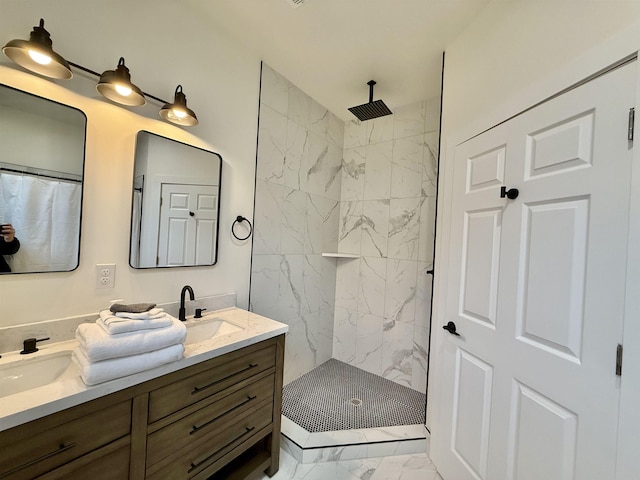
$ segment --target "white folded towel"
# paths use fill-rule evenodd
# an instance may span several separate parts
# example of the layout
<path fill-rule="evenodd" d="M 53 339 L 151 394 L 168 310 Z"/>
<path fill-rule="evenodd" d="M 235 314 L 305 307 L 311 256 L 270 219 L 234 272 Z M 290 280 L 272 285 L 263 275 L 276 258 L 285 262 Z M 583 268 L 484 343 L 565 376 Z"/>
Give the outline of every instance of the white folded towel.
<path fill-rule="evenodd" d="M 76 330 L 76 337 L 86 357 L 92 362 L 150 352 L 173 345 L 183 343 L 186 337 L 186 329 L 185 324 L 170 316 L 172 323 L 169 327 L 114 334 L 110 335 L 100 326 L 95 323 L 88 323 L 80 324 Z"/>
<path fill-rule="evenodd" d="M 81 348 L 76 348 L 73 353 L 73 358 L 80 369 L 81 377 L 85 384 L 92 385 L 151 369 L 164 364 L 179 360 L 183 357 L 184 351 L 183 345 L 179 344 L 154 351 L 141 354 L 96 362 L 90 362 L 83 352 Z"/>
<path fill-rule="evenodd" d="M 164 309 L 160 308 L 154 308 L 148 311 L 140 313 L 122 312 L 118 312 L 112 315 L 122 318 L 137 320 L 147 320 L 157 318 L 161 316 L 165 315 Z"/>
<path fill-rule="evenodd" d="M 142 330 L 146 330 L 167 327 L 172 325 L 172 319 L 168 314 L 163 314 L 160 317 L 144 321 L 123 318 L 117 317 L 112 314 L 108 314 L 109 310 L 104 310 L 100 312 L 100 318 L 95 322 L 99 325 L 108 333 L 111 335 L 120 333 L 131 332 Z"/>

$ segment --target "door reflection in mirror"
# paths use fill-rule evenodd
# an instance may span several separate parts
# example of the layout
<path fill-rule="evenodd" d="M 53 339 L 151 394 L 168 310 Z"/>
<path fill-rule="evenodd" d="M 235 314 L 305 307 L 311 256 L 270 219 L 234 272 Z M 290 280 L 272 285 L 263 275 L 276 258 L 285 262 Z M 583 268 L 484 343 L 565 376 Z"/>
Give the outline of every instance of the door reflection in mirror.
<path fill-rule="evenodd" d="M 24 273 L 66 271 L 74 270 L 78 266 L 85 142 L 86 118 L 82 111 L 0 84 L 0 224 L 11 224 L 20 243 L 20 247 L 14 254 L 2 256 L 7 267 L 3 273 Z"/>
<path fill-rule="evenodd" d="M 218 154 L 144 131 L 140 131 L 137 136 L 132 201 L 130 256 L 130 265 L 134 268 L 147 268 L 214 265 L 217 259 L 218 219 L 222 159 Z"/>

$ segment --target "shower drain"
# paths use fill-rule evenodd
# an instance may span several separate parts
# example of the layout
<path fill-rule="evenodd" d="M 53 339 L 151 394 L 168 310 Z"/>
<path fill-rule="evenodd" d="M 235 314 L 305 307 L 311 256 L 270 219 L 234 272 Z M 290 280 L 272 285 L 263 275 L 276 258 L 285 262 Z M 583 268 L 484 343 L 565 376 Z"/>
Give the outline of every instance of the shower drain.
<path fill-rule="evenodd" d="M 362 404 L 363 403 L 361 399 L 355 398 L 351 398 L 349 401 L 350 404 L 357 407 L 360 407 Z"/>

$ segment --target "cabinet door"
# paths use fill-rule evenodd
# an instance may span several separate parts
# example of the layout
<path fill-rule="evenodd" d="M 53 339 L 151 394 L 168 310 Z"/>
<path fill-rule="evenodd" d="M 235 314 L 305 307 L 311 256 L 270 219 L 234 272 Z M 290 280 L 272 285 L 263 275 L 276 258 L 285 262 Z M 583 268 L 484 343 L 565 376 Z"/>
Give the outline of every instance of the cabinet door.
<path fill-rule="evenodd" d="M 433 458 L 445 479 L 594 480 L 610 477 L 615 468 L 619 388 L 614 366 L 616 347 L 622 338 L 631 164 L 631 151 L 626 137 L 628 112 L 634 104 L 635 62 L 596 78 L 457 147 L 455 154 L 454 193 L 446 320 L 456 323 L 456 336 L 438 327 L 444 372 L 439 417 L 434 423 Z M 501 197 L 501 188 L 520 190 L 516 198 Z"/>

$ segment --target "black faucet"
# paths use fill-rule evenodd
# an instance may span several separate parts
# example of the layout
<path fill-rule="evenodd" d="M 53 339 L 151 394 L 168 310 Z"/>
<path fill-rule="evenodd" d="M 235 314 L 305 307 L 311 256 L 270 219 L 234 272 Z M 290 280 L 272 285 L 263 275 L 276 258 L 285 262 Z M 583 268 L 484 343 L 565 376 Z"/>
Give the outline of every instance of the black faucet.
<path fill-rule="evenodd" d="M 51 338 L 47 337 L 41 339 L 31 338 L 25 339 L 23 342 L 23 350 L 19 353 L 22 354 L 28 354 L 37 352 L 39 350 L 36 346 L 36 343 L 39 342 L 49 340 Z"/>
<path fill-rule="evenodd" d="M 184 321 L 186 320 L 185 309 L 185 294 L 188 290 L 191 301 L 195 300 L 194 292 L 191 286 L 185 285 L 181 291 L 180 299 L 179 320 Z"/>

